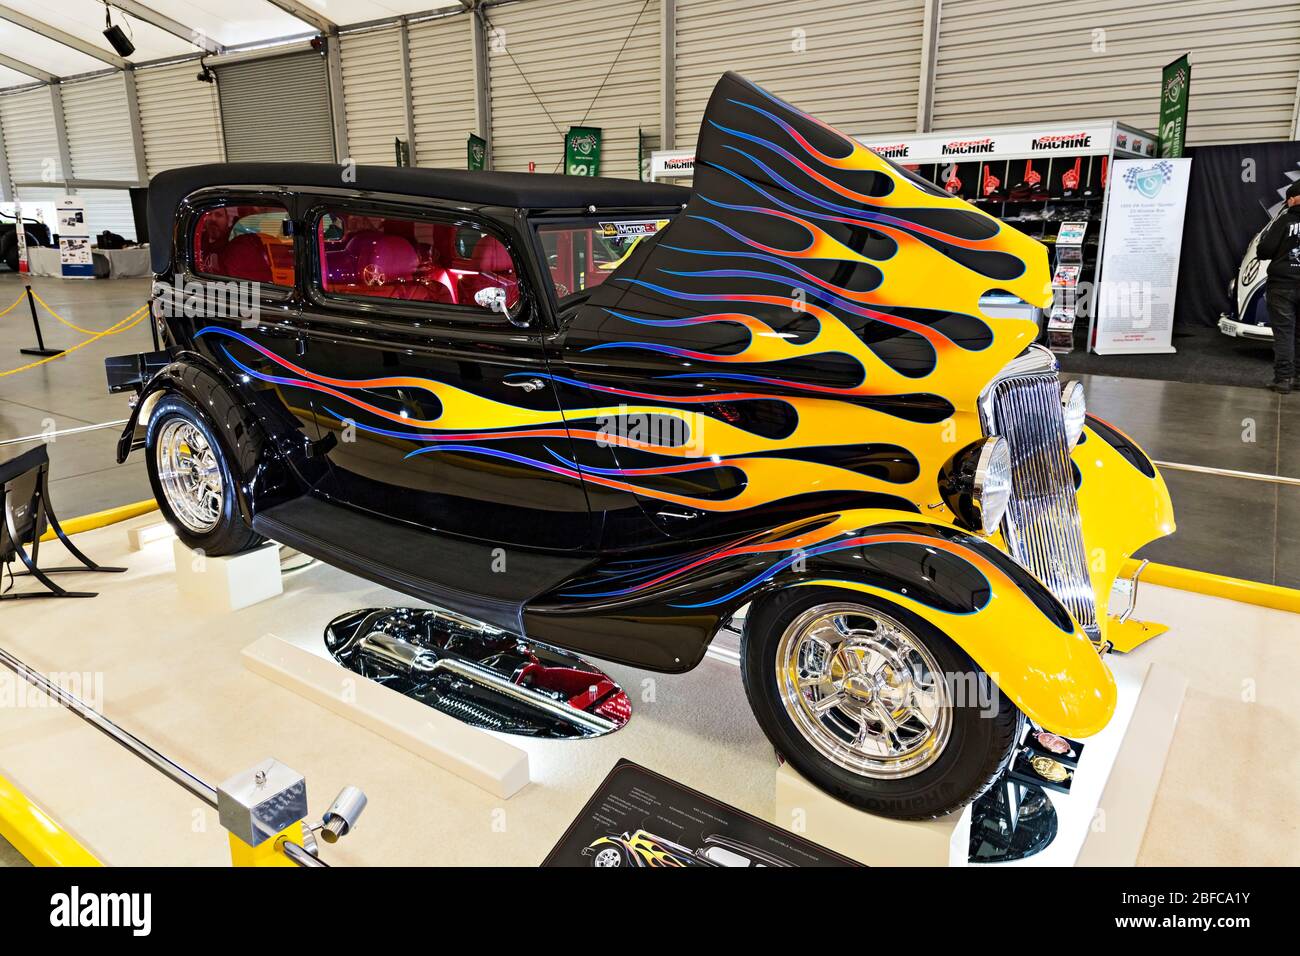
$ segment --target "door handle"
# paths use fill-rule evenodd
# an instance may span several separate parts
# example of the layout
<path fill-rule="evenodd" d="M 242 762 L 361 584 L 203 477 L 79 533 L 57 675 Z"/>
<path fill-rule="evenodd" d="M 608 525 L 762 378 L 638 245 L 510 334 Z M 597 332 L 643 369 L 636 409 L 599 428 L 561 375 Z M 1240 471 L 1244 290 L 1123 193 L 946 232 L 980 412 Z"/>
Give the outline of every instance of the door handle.
<path fill-rule="evenodd" d="M 545 385 L 544 381 L 539 378 L 530 378 L 518 381 L 505 381 L 504 384 L 513 387 L 522 388 L 524 391 L 529 393 L 543 389 Z"/>

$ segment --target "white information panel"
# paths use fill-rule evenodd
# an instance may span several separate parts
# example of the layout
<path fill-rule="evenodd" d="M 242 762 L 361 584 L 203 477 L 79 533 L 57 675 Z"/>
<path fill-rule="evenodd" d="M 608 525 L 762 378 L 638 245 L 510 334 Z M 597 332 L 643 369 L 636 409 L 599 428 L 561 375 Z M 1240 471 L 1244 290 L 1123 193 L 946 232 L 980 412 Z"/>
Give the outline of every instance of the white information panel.
<path fill-rule="evenodd" d="M 1096 323 L 1093 350 L 1100 354 L 1175 352 L 1171 343 L 1178 273 L 1191 162 L 1190 158 L 1147 160 L 1114 160 L 1107 200 L 1105 240 L 1095 304 Z"/>
<path fill-rule="evenodd" d="M 90 232 L 82 200 L 71 194 L 58 199 L 56 209 L 61 273 L 64 278 L 94 278 L 94 271 Z"/>

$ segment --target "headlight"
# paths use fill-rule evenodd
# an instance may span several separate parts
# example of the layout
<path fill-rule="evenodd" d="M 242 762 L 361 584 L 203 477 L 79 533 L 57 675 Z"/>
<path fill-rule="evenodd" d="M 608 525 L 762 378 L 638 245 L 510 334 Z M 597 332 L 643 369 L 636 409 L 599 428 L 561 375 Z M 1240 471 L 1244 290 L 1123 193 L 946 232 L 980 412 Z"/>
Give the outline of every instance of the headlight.
<path fill-rule="evenodd" d="M 1062 389 L 1062 401 L 1067 442 L 1067 447 L 1073 448 L 1083 432 L 1086 416 L 1086 405 L 1083 386 L 1078 382 L 1071 381 L 1065 384 Z"/>
<path fill-rule="evenodd" d="M 1012 492 L 1012 471 L 1009 444 L 1001 437 L 990 437 L 972 444 L 954 456 L 941 470 L 939 484 L 940 493 L 950 508 L 966 526 L 990 535 L 1002 521 Z"/>

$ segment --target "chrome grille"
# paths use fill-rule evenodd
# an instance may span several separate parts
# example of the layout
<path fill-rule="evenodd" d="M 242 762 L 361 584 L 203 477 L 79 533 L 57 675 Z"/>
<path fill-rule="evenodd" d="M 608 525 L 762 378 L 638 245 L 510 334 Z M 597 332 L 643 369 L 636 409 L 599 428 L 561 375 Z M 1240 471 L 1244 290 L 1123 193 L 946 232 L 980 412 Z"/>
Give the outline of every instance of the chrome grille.
<path fill-rule="evenodd" d="M 1030 363 L 1019 359 L 986 393 L 983 403 L 987 430 L 1009 442 L 1012 465 L 1012 494 L 1002 526 L 1011 554 L 1051 590 L 1093 640 L 1100 639 L 1093 588 L 1091 582 L 1064 423 L 1059 382 L 1052 359 L 1051 371 L 1017 375 L 1016 368 Z"/>

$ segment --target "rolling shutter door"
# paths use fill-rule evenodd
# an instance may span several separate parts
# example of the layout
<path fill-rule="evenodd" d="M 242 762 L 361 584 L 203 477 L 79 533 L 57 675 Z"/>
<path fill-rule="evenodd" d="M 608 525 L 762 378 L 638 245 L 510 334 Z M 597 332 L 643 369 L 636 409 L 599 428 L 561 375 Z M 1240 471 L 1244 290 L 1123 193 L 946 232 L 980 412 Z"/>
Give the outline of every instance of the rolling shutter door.
<path fill-rule="evenodd" d="M 1190 49 L 1193 61 L 1187 141 L 1189 145 L 1289 139 L 1300 63 L 1300 1 L 1240 0 L 1229 5 L 1215 0 L 1174 0 L 1136 5 L 1127 0 L 1058 0 L 1026 3 L 1022 0 L 944 0 L 940 21 L 933 116 L 935 129 L 1115 118 L 1154 132 L 1157 123 L 1162 67 Z"/>
<path fill-rule="evenodd" d="M 489 20 L 498 33 L 488 38 L 490 60 L 493 168 L 500 170 L 526 170 L 531 160 L 539 173 L 559 172 L 563 164 L 564 136 L 570 126 L 578 124 L 602 128 L 601 175 L 638 179 L 638 129 L 657 135 L 659 128 L 660 11 L 657 0 L 612 4 L 598 0 L 534 0 L 489 8 Z M 618 55 L 617 65 L 606 82 L 605 76 Z"/>
<path fill-rule="evenodd" d="M 117 181 L 134 184 L 143 176 L 137 169 L 124 78 L 119 72 L 108 77 L 62 85 L 61 94 L 73 179 Z M 90 189 L 78 187 L 75 193 L 85 205 L 87 219 L 92 236 L 108 230 L 130 239 L 135 239 L 135 226 L 129 192 L 125 189 Z"/>
<path fill-rule="evenodd" d="M 197 59 L 155 68 L 137 69 L 136 74 L 137 94 L 148 177 L 172 168 L 224 160 L 216 85 L 198 82 L 196 77 L 200 69 Z"/>
<path fill-rule="evenodd" d="M 466 137 L 475 130 L 474 56 L 470 15 L 454 15 L 411 25 L 408 33 L 415 140 L 414 150 L 416 165 L 428 167 L 466 169 Z"/>
<path fill-rule="evenodd" d="M 865 5 L 857 0 L 827 0 L 815 7 L 793 0 L 678 0 L 676 12 L 676 147 L 691 148 L 696 142 L 703 112 L 716 81 L 724 71 L 731 70 L 820 119 L 854 136 L 915 130 L 919 92 L 924 0 L 882 0 Z"/>
<path fill-rule="evenodd" d="M 400 29 L 383 29 L 341 36 L 340 43 L 349 156 L 357 163 L 395 165 L 394 138 L 406 138 L 405 92 L 403 86 Z"/>
<path fill-rule="evenodd" d="M 325 58 L 314 50 L 238 62 L 216 66 L 225 150 L 228 161 L 289 161 L 333 163 L 335 159 L 327 69 Z"/>
<path fill-rule="evenodd" d="M 49 89 L 42 87 L 30 91 L 0 96 L 0 121 L 3 125 L 4 146 L 11 180 L 14 184 L 45 181 L 47 168 L 57 180 L 63 177 L 59 166 L 59 152 L 54 126 L 54 116 Z M 61 186 L 41 187 L 15 185 L 15 191 L 19 198 L 28 202 L 52 202 L 65 192 Z"/>

